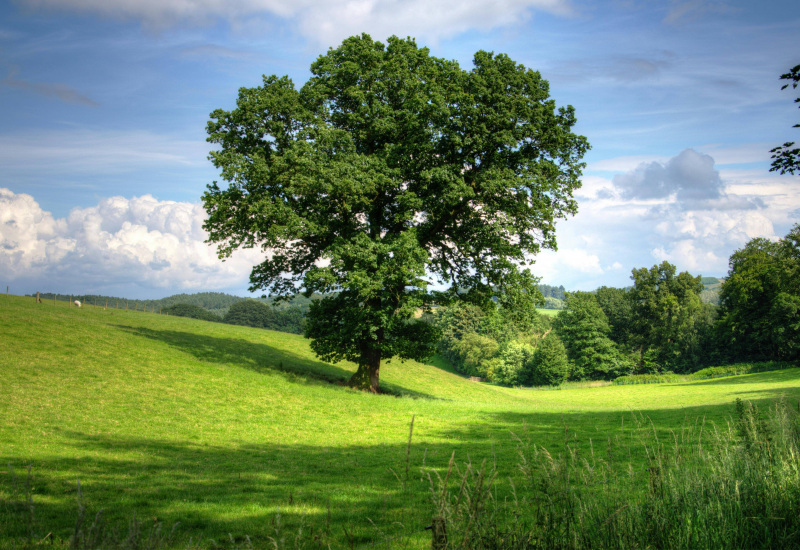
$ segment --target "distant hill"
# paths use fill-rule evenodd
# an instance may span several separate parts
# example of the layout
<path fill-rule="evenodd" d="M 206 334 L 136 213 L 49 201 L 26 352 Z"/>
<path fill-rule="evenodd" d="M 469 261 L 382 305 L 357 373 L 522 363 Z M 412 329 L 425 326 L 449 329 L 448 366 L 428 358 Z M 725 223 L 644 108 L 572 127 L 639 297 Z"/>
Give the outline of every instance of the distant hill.
<path fill-rule="evenodd" d="M 242 297 L 218 292 L 201 292 L 192 294 L 181 293 L 154 300 L 135 300 L 119 297 L 89 294 L 83 295 L 55 295 L 51 293 L 39 293 L 40 298 L 51 303 L 54 299 L 61 302 L 78 300 L 86 307 L 94 307 L 125 310 L 142 311 L 214 321 L 224 322 L 228 313 L 233 305 L 245 301 L 255 301 L 270 307 L 275 313 L 270 315 L 271 322 L 252 325 L 257 327 L 299 334 L 303 332 L 304 320 L 310 304 L 319 294 L 308 298 L 298 294 L 286 300 L 277 300 L 272 297 L 263 296 L 259 298 Z M 240 321 L 234 324 L 248 324 Z"/>
<path fill-rule="evenodd" d="M 714 277 L 705 276 L 701 278 L 701 283 L 703 284 L 704 288 L 700 295 L 701 300 L 705 303 L 710 303 L 715 305 L 719 305 L 721 285 L 725 280 Z"/>

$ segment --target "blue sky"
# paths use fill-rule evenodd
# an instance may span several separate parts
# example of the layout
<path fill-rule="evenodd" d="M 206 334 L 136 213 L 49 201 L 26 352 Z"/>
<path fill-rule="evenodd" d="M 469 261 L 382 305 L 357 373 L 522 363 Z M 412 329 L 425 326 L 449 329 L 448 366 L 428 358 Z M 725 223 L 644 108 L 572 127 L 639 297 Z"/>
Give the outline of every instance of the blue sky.
<path fill-rule="evenodd" d="M 0 4 L 0 279 L 17 294 L 48 290 L 66 294 L 100 293 L 137 297 L 160 297 L 179 292 L 214 290 L 245 295 L 250 267 L 259 261 L 258 251 L 243 251 L 223 264 L 205 241 L 200 195 L 217 174 L 206 158 L 205 126 L 212 109 L 233 107 L 238 87 L 259 85 L 262 74 L 290 75 L 299 87 L 308 77 L 311 61 L 347 36 L 365 31 L 381 41 L 390 35 L 413 36 L 436 56 L 456 60 L 467 69 L 476 50 L 501 52 L 544 75 L 558 104 L 575 106 L 579 131 L 592 143 L 579 197 L 579 214 L 558 224 L 559 251 L 539 254 L 534 270 L 545 282 L 576 290 L 629 285 L 631 270 L 666 260 L 697 275 L 725 276 L 729 255 L 753 237 L 781 238 L 800 218 L 800 176 L 769 173 L 769 148 L 800 137 L 799 115 L 792 90 L 781 91 L 778 77 L 800 62 L 800 5 L 795 1 L 670 1 L 464 0 L 456 4 L 435 0 L 236 0 L 20 0 Z"/>

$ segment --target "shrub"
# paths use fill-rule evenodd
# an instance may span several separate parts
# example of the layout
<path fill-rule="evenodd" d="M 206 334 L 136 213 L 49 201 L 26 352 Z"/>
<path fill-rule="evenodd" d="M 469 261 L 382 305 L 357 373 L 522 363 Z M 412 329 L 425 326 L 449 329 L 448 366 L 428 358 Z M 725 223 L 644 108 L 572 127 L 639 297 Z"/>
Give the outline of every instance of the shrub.
<path fill-rule="evenodd" d="M 161 313 L 165 314 L 209 321 L 220 322 L 222 319 L 218 316 L 199 306 L 181 303 L 163 309 Z"/>
<path fill-rule="evenodd" d="M 672 383 L 686 381 L 690 378 L 685 375 L 680 375 L 672 373 L 663 373 L 659 374 L 642 374 L 622 376 L 617 378 L 613 381 L 613 385 L 651 384 L 656 383 Z"/>
<path fill-rule="evenodd" d="M 462 361 L 464 373 L 471 376 L 487 377 L 488 369 L 488 361 L 497 354 L 499 347 L 498 343 L 493 339 L 473 332 L 464 335 L 463 339 L 456 343 L 455 348 Z"/>
<path fill-rule="evenodd" d="M 273 322 L 274 313 L 270 307 L 258 301 L 249 300 L 243 300 L 232 305 L 226 314 L 223 319 L 224 323 L 261 328 L 265 328 Z"/>
<path fill-rule="evenodd" d="M 533 356 L 527 377 L 530 384 L 536 386 L 555 386 L 565 382 L 569 374 L 569 366 L 566 349 L 557 335 L 551 334 L 541 340 Z"/>
<path fill-rule="evenodd" d="M 512 340 L 507 343 L 500 356 L 500 361 L 493 366 L 492 372 L 493 376 L 492 381 L 504 385 L 513 386 L 530 384 L 530 376 L 535 348 L 529 344 L 515 340 Z"/>

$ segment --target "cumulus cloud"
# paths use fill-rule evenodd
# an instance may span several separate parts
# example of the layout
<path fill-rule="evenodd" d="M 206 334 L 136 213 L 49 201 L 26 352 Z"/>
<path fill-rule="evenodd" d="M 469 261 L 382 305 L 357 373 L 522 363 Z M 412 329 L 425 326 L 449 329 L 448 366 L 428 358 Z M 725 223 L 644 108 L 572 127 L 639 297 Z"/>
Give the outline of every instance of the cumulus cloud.
<path fill-rule="evenodd" d="M 139 289 L 210 290 L 245 286 L 251 267 L 262 260 L 261 252 L 253 250 L 242 251 L 224 263 L 219 260 L 213 247 L 205 243 L 208 234 L 201 227 L 207 215 L 200 204 L 158 200 L 149 195 L 134 198 L 114 197 L 102 199 L 97 206 L 73 209 L 67 218 L 55 219 L 49 212 L 43 211 L 32 196 L 25 194 L 16 194 L 7 189 L 0 189 L 0 270 L 13 282 L 41 285 L 43 289 L 68 289 L 73 292 L 101 292 L 103 288 L 127 286 Z"/>
<path fill-rule="evenodd" d="M 568 15 L 573 12 L 568 0 L 497 0 L 493 2 L 471 0 L 455 3 L 442 0 L 297 0 L 290 2 L 279 0 L 240 0 L 233 2 L 222 0 L 198 0 L 190 2 L 183 0 L 19 0 L 23 5 L 39 8 L 93 12 L 108 16 L 139 19 L 147 24 L 160 27 L 181 23 L 207 23 L 222 18 L 238 24 L 257 17 L 277 17 L 289 21 L 306 37 L 328 45 L 338 43 L 342 38 L 365 31 L 381 38 L 393 34 L 405 35 L 409 34 L 432 40 L 457 34 L 473 28 L 487 29 L 514 24 L 529 17 L 532 11 L 542 11 L 559 15 Z"/>
<path fill-rule="evenodd" d="M 657 161 L 641 163 L 633 170 L 614 176 L 613 183 L 624 199 L 644 200 L 673 198 L 676 205 L 684 209 L 742 210 L 763 207 L 763 203 L 756 199 L 726 194 L 724 183 L 715 167 L 715 160 L 709 155 L 703 154 L 691 149 L 687 149 L 665 162 Z"/>
<path fill-rule="evenodd" d="M 602 285 L 623 286 L 630 284 L 629 274 L 633 269 L 668 260 L 681 271 L 722 277 L 727 272 L 729 256 L 755 237 L 773 239 L 786 233 L 797 220 L 797 213 L 800 209 L 800 196 L 795 180 L 759 169 L 743 166 L 753 159 L 749 146 L 735 150 L 711 149 L 724 157 L 727 168 L 717 169 L 714 156 L 688 149 L 671 158 L 623 157 L 592 163 L 582 189 L 575 193 L 579 203 L 578 215 L 560 223 L 558 229 L 559 252 L 545 252 L 538 256 L 535 271 L 547 284 L 564 284 L 567 289 L 590 290 Z"/>
<path fill-rule="evenodd" d="M 772 221 L 759 211 L 696 211 L 667 216 L 654 226 L 657 241 L 664 244 L 653 249 L 652 256 L 658 261 L 665 260 L 697 273 L 726 273 L 730 254 L 750 240 L 757 237 L 774 238 L 775 231 Z"/>

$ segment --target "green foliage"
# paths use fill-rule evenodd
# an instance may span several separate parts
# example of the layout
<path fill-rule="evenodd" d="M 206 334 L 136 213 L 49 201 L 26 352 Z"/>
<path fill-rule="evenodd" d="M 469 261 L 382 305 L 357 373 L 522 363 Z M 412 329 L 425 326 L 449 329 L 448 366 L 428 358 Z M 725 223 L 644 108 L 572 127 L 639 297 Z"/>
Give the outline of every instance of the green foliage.
<path fill-rule="evenodd" d="M 222 320 L 220 317 L 199 306 L 188 304 L 177 304 L 163 309 L 162 312 L 164 314 L 191 318 L 209 321 L 214 321 L 218 322 Z"/>
<path fill-rule="evenodd" d="M 656 384 L 667 383 L 675 383 L 688 380 L 689 376 L 672 373 L 659 373 L 655 374 L 643 374 L 627 375 L 621 376 L 612 381 L 614 385 Z"/>
<path fill-rule="evenodd" d="M 782 174 L 788 173 L 793 174 L 800 171 L 800 147 L 795 147 L 795 142 L 787 142 L 782 145 L 771 150 L 773 160 L 770 171 L 778 171 Z M 782 91 L 790 86 L 795 90 L 800 82 L 800 65 L 796 65 L 787 73 L 781 75 L 780 79 L 789 81 L 790 82 L 781 87 Z M 800 96 L 793 101 L 800 104 Z M 795 128 L 800 127 L 800 124 L 794 124 Z"/>
<path fill-rule="evenodd" d="M 498 362 L 493 365 L 492 374 L 492 381 L 502 385 L 510 386 L 531 385 L 534 379 L 535 362 L 534 358 L 536 349 L 528 343 L 512 340 L 505 345 Z"/>
<path fill-rule="evenodd" d="M 259 301 L 250 299 L 234 303 L 222 319 L 225 323 L 299 334 L 303 332 L 304 324 L 304 317 L 300 309 L 296 307 L 278 310 Z"/>
<path fill-rule="evenodd" d="M 507 307 L 501 308 L 491 307 L 486 311 L 469 303 L 456 303 L 451 306 L 436 308 L 434 323 L 441 333 L 438 350 L 460 372 L 469 376 L 480 376 L 503 385 L 513 385 L 530 384 L 522 361 L 514 352 L 522 346 L 533 351 L 531 344 L 547 331 L 549 323 L 545 317 L 526 307 L 521 311 L 514 312 Z"/>
<path fill-rule="evenodd" d="M 738 363 L 730 365 L 707 367 L 690 374 L 661 373 L 657 374 L 641 374 L 621 376 L 614 380 L 612 384 L 619 385 L 661 383 L 672 383 L 742 375 L 781 370 L 795 367 L 794 363 L 771 361 L 754 363 Z"/>
<path fill-rule="evenodd" d="M 272 323 L 274 313 L 269 306 L 255 300 L 245 300 L 232 305 L 223 319 L 224 322 L 230 324 L 260 328 L 265 328 Z"/>
<path fill-rule="evenodd" d="M 461 353 L 460 343 L 467 334 L 475 333 L 480 334 L 483 328 L 486 313 L 478 307 L 471 304 L 457 302 L 451 306 L 437 308 L 434 312 L 434 324 L 440 331 L 441 337 L 438 343 L 438 351 L 460 372 L 464 372 L 463 360 Z"/>
<path fill-rule="evenodd" d="M 457 352 L 461 359 L 463 366 L 463 372 L 468 375 L 481 377 L 485 378 L 489 378 L 489 361 L 499 352 L 499 344 L 494 339 L 472 332 L 466 334 L 457 344 Z"/>
<path fill-rule="evenodd" d="M 609 337 L 620 346 L 631 347 L 635 330 L 634 323 L 633 304 L 629 290 L 602 286 L 595 293 L 596 300 L 606 316 L 610 328 Z"/>
<path fill-rule="evenodd" d="M 157 301 L 164 308 L 170 307 L 180 304 L 186 304 L 202 308 L 221 317 L 225 314 L 231 305 L 245 299 L 241 297 L 235 296 L 229 294 L 216 292 L 201 292 L 192 294 L 176 294 Z"/>
<path fill-rule="evenodd" d="M 529 384 L 536 386 L 556 386 L 566 381 L 569 375 L 569 364 L 566 349 L 558 336 L 551 333 L 539 342 L 532 359 L 528 376 Z"/>
<path fill-rule="evenodd" d="M 538 289 L 541 293 L 545 299 L 548 298 L 552 298 L 556 300 L 563 301 L 566 299 L 566 293 L 565 289 L 563 285 L 558 286 L 558 287 L 550 285 L 543 284 L 539 284 Z"/>
<path fill-rule="evenodd" d="M 765 361 L 767 362 L 749 363 L 740 363 L 729 365 L 708 367 L 695 372 L 690 375 L 690 379 L 695 380 L 700 380 L 710 378 L 722 377 L 764 372 L 780 370 L 797 366 L 792 363 L 773 361 Z"/>
<path fill-rule="evenodd" d="M 752 240 L 731 256 L 729 274 L 722 287 L 720 319 L 717 327 L 719 339 L 728 343 L 727 350 L 730 356 L 736 358 L 771 358 L 785 360 L 794 360 L 800 358 L 800 225 L 795 225 L 788 235 L 776 243 L 759 237 Z"/>
<path fill-rule="evenodd" d="M 684 272 L 676 275 L 676 267 L 666 262 L 649 268 L 633 269 L 632 277 L 634 285 L 630 292 L 633 326 L 632 343 L 641 350 L 640 368 L 646 371 L 664 370 L 689 371 L 697 367 L 703 360 L 703 354 L 708 349 L 705 344 L 710 338 L 713 320 L 713 312 L 702 304 L 699 295 L 703 288 L 699 278 Z M 645 352 L 650 352 L 649 358 Z"/>
<path fill-rule="evenodd" d="M 429 274 L 452 287 L 446 298 L 460 298 L 486 307 L 493 295 L 519 303 L 535 303 L 540 298 L 534 277 L 523 267 L 540 248 L 555 248 L 555 221 L 577 212 L 573 192 L 580 184 L 583 156 L 589 147 L 586 139 L 571 132 L 576 122 L 573 107 L 556 108 L 542 76 L 501 55 L 478 51 L 471 71 L 462 70 L 455 62 L 436 58 L 412 40 L 392 37 L 384 45 L 364 35 L 350 38 L 317 59 L 311 66 L 312 78 L 298 91 L 288 77 L 266 76 L 261 87 L 241 89 L 234 111 L 214 110 L 207 128 L 210 142 L 220 146 L 209 155 L 229 187 L 212 184 L 202 198 L 209 216 L 205 226 L 223 258 L 239 247 L 262 247 L 271 253 L 251 274 L 251 287 L 279 294 L 336 292 L 311 306 L 306 332 L 321 358 L 356 360 L 360 369 L 352 384 L 378 391 L 378 371 L 382 357 L 422 357 L 432 351 L 436 336 L 429 326 L 415 326 L 414 312 L 432 305 L 434 297 L 427 291 Z"/>
<path fill-rule="evenodd" d="M 622 358 L 613 341 L 609 339 L 610 329 L 605 314 L 599 305 L 594 294 L 583 292 L 568 293 L 567 302 L 567 309 L 561 311 L 554 322 L 554 326 L 567 351 L 572 366 L 571 379 L 576 380 L 587 379 L 598 380 L 610 380 L 626 373 L 625 371 L 630 368 Z"/>
<path fill-rule="evenodd" d="M 546 309 L 551 309 L 560 310 L 564 308 L 564 301 L 551 297 L 546 297 L 544 307 Z"/>

